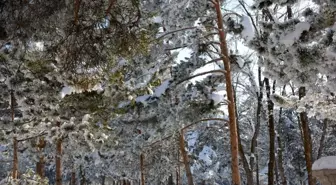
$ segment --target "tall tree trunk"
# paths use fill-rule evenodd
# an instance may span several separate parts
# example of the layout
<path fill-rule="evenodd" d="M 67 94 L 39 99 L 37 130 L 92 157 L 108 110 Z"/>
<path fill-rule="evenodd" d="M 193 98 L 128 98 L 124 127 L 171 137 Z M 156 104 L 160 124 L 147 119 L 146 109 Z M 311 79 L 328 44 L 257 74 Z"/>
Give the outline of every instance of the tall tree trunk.
<path fill-rule="evenodd" d="M 311 185 L 315 185 L 316 183 L 315 179 L 312 174 L 312 144 L 311 139 L 309 126 L 307 114 L 306 112 L 301 112 L 300 114 L 300 118 L 303 135 L 304 145 L 304 149 L 306 164 L 306 166 L 308 174 L 308 184 Z M 306 91 L 305 87 L 300 87 L 299 90 L 299 99 L 301 99 L 306 95 Z"/>
<path fill-rule="evenodd" d="M 183 130 L 182 133 L 180 135 L 179 143 L 182 156 L 183 161 L 185 168 L 187 179 L 188 181 L 188 185 L 194 185 L 193 180 L 193 179 L 191 171 L 189 164 L 189 158 L 187 153 L 185 149 L 184 136 Z"/>
<path fill-rule="evenodd" d="M 18 177 L 18 144 L 17 137 L 14 137 L 13 140 L 13 168 L 12 177 L 13 179 L 17 179 Z"/>
<path fill-rule="evenodd" d="M 168 185 L 174 185 L 173 179 L 173 175 L 170 175 L 168 179 Z"/>
<path fill-rule="evenodd" d="M 256 162 L 255 167 L 256 165 L 256 185 L 259 185 L 260 184 L 259 180 L 260 182 L 259 177 L 259 164 L 258 151 L 256 151 L 255 156 Z M 257 145 L 256 146 L 257 148 Z"/>
<path fill-rule="evenodd" d="M 44 172 L 45 164 L 43 152 L 43 148 L 44 149 L 46 144 L 44 139 L 42 136 L 40 139 L 39 137 L 39 142 L 37 146 L 37 149 L 39 153 L 39 162 L 37 162 L 36 169 L 37 174 L 42 178 L 44 178 L 45 174 Z"/>
<path fill-rule="evenodd" d="M 76 172 L 74 166 L 71 173 L 71 185 L 76 185 Z"/>
<path fill-rule="evenodd" d="M 144 154 L 141 153 L 140 156 L 140 163 L 141 177 L 141 185 L 145 185 L 144 169 Z"/>
<path fill-rule="evenodd" d="M 279 169 L 278 171 L 279 166 L 278 162 L 275 158 L 275 166 L 274 170 L 275 174 L 275 184 L 278 185 L 278 182 L 280 182 L 279 173 Z"/>
<path fill-rule="evenodd" d="M 244 170 L 246 174 L 247 181 L 247 185 L 254 185 L 253 180 L 253 171 L 251 169 L 247 159 L 245 155 L 244 149 L 242 144 L 241 139 L 239 123 L 238 117 L 238 113 L 236 110 L 236 117 L 237 129 L 238 135 L 239 153 L 240 157 L 242 161 Z M 236 91 L 233 86 L 234 97 L 235 103 L 235 109 L 237 110 L 237 103 Z"/>
<path fill-rule="evenodd" d="M 262 68 L 258 67 L 258 75 L 259 91 L 257 95 L 257 105 L 256 118 L 255 131 L 252 138 L 251 143 L 251 149 L 250 153 L 251 153 L 250 162 L 251 170 L 253 174 L 255 164 L 256 156 L 257 139 L 259 135 L 261 119 L 261 111 L 263 104 L 262 105 L 263 95 L 263 83 L 261 79 L 261 69 Z M 259 176 L 259 174 L 255 174 L 258 176 Z M 257 183 L 259 183 L 258 181 Z M 258 178 L 259 180 L 259 177 Z"/>
<path fill-rule="evenodd" d="M 323 121 L 323 125 L 321 138 L 320 140 L 319 147 L 317 155 L 317 159 L 321 158 L 323 151 L 324 146 L 324 142 L 326 134 L 328 121 L 329 120 L 325 119 Z"/>
<path fill-rule="evenodd" d="M 12 177 L 13 179 L 17 179 L 18 177 L 18 143 L 17 138 L 15 135 L 13 138 L 13 162 Z M 11 90 L 11 115 L 13 127 L 15 128 L 14 120 L 15 116 L 15 101 L 14 90 Z"/>
<path fill-rule="evenodd" d="M 61 167 L 62 163 L 62 138 L 58 138 L 57 140 L 56 147 L 56 185 L 62 185 L 62 165 Z M 57 122 L 57 126 L 60 127 L 60 122 Z"/>
<path fill-rule="evenodd" d="M 231 157 L 232 181 L 233 185 L 240 185 L 239 158 L 238 159 L 239 154 L 238 143 L 238 137 L 236 121 L 236 117 L 234 103 L 234 99 L 232 87 L 231 71 L 230 67 L 230 63 L 227 45 L 226 40 L 226 34 L 224 31 L 223 21 L 221 9 L 220 0 L 215 0 L 214 3 L 217 15 L 217 24 L 219 31 L 220 46 L 225 72 L 226 90 L 228 99 L 228 103 L 229 121 L 230 129 L 231 151 Z"/>
<path fill-rule="evenodd" d="M 81 168 L 83 167 L 81 165 L 80 168 L 81 179 L 80 184 L 82 185 L 86 185 L 86 180 L 85 169 Z"/>
<path fill-rule="evenodd" d="M 177 148 L 177 160 L 176 175 L 176 185 L 181 185 L 180 182 L 180 150 L 178 146 Z"/>
<path fill-rule="evenodd" d="M 102 181 L 101 185 L 105 185 L 105 175 L 102 175 Z"/>
<path fill-rule="evenodd" d="M 274 105 L 270 97 L 271 91 L 270 83 L 268 78 L 265 78 L 266 93 L 267 97 L 268 116 L 269 137 L 269 154 L 268 173 L 268 185 L 273 185 L 274 183 L 274 177 L 275 159 L 275 137 L 274 120 L 273 111 Z"/>
<path fill-rule="evenodd" d="M 277 138 L 278 148 L 277 152 L 278 154 L 278 161 L 279 173 L 281 180 L 281 185 L 287 185 L 287 181 L 284 168 L 283 159 L 283 148 L 281 138 L 280 136 L 281 132 L 281 128 L 280 124 L 282 123 L 281 119 L 282 115 L 282 106 L 279 111 L 278 132 Z"/>

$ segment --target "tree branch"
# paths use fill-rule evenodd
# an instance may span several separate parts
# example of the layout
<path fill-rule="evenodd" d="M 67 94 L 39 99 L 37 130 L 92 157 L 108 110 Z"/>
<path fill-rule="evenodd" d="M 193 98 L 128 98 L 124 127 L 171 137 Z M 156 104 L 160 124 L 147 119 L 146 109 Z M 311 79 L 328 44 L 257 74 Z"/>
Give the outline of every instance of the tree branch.
<path fill-rule="evenodd" d="M 226 123 L 229 121 L 227 119 L 219 118 L 204 118 L 206 119 L 202 119 L 194 122 L 186 126 L 181 129 L 183 135 L 184 130 L 188 129 L 188 128 L 192 127 L 192 126 L 205 121 L 222 121 Z"/>
<path fill-rule="evenodd" d="M 178 82 L 176 85 L 178 85 L 186 81 L 196 77 L 212 73 L 221 73 L 225 74 L 227 72 L 224 70 L 210 70 L 212 71 L 202 72 L 204 73 L 199 73 L 195 75 L 189 77 Z"/>
<path fill-rule="evenodd" d="M 168 35 L 171 34 L 181 31 L 190 30 L 191 29 L 195 29 L 198 27 L 192 26 L 194 27 L 189 27 L 183 28 L 176 30 L 170 31 L 161 35 L 157 38 L 155 39 L 159 40 Z"/>
<path fill-rule="evenodd" d="M 24 141 L 36 138 L 42 136 L 47 135 L 47 132 L 44 131 L 40 133 L 40 134 L 26 138 L 21 139 L 17 139 L 18 142 Z"/>

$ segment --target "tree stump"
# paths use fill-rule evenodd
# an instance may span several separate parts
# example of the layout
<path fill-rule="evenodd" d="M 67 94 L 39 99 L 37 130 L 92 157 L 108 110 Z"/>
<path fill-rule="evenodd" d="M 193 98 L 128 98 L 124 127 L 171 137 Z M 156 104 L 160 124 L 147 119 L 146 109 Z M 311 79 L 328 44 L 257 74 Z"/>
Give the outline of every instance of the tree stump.
<path fill-rule="evenodd" d="M 319 182 L 323 185 L 336 185 L 336 156 L 330 156 L 326 157 L 323 157 L 314 162 L 313 167 L 313 176 L 318 179 Z"/>

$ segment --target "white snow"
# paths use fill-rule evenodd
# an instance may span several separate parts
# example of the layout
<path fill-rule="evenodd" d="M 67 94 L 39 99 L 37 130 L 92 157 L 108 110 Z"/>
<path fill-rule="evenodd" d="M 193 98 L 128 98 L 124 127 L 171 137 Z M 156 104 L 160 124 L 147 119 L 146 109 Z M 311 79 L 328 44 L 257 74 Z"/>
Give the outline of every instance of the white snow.
<path fill-rule="evenodd" d="M 215 106 L 216 105 L 220 103 L 225 102 L 224 94 L 226 94 L 222 92 L 224 91 L 220 92 L 214 92 L 211 94 L 211 98 L 214 102 Z"/>
<path fill-rule="evenodd" d="M 207 165 L 211 165 L 212 163 L 212 156 L 216 155 L 214 151 L 210 148 L 212 147 L 207 146 L 204 146 L 202 151 L 199 154 L 199 159 L 204 161 Z"/>
<path fill-rule="evenodd" d="M 194 152 L 193 151 L 197 142 L 198 134 L 197 132 L 192 132 L 192 134 L 189 134 L 186 139 L 188 143 L 188 147 L 190 152 Z"/>
<path fill-rule="evenodd" d="M 323 157 L 317 160 L 313 163 L 313 165 L 312 169 L 314 170 L 331 169 L 336 169 L 336 156 L 326 156 L 328 157 Z"/>
<path fill-rule="evenodd" d="M 155 89 L 155 96 L 159 97 L 163 95 L 166 91 L 170 83 L 169 84 L 169 80 L 165 80 L 162 84 Z"/>
<path fill-rule="evenodd" d="M 185 60 L 186 58 L 190 58 L 193 51 L 194 50 L 192 50 L 188 48 L 182 48 L 184 49 L 179 49 L 173 50 L 172 49 L 171 54 L 175 54 L 173 53 L 178 52 L 177 58 L 176 59 L 176 63 L 180 63 L 180 62 Z"/>
<path fill-rule="evenodd" d="M 153 17 L 152 21 L 155 23 L 162 23 L 162 21 L 163 21 L 161 16 L 157 16 Z"/>
<path fill-rule="evenodd" d="M 144 96 L 139 96 L 136 98 L 136 102 L 138 102 L 145 103 L 148 98 L 152 96 L 148 95 L 142 95 Z"/>
<path fill-rule="evenodd" d="M 300 37 L 304 30 L 305 31 L 306 31 L 310 29 L 310 24 L 307 22 L 301 22 L 297 24 L 296 24 L 294 29 L 293 32 L 291 32 L 282 37 L 280 40 L 281 43 L 288 47 L 292 46 Z"/>
<path fill-rule="evenodd" d="M 61 97 L 63 98 L 67 95 L 71 94 L 73 91 L 73 90 L 70 86 L 66 86 L 62 88 L 61 93 Z"/>
<path fill-rule="evenodd" d="M 241 34 L 242 34 L 243 39 L 244 39 L 248 42 L 252 40 L 253 39 L 255 34 L 255 30 L 254 29 L 251 21 L 249 17 L 245 15 L 242 15 L 242 18 L 241 23 L 243 26 L 243 30 Z"/>

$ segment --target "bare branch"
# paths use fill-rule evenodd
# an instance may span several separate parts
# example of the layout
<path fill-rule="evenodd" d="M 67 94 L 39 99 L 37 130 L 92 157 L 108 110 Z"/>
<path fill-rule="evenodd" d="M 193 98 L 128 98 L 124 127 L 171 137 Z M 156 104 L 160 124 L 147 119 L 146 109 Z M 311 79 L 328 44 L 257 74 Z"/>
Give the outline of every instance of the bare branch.
<path fill-rule="evenodd" d="M 106 11 L 106 16 L 110 13 L 110 9 L 111 10 L 113 5 L 115 4 L 116 0 L 110 0 L 109 5 Z"/>
<path fill-rule="evenodd" d="M 195 75 L 189 77 L 178 82 L 176 85 L 178 85 L 186 81 L 196 77 L 212 73 L 221 73 L 225 74 L 227 72 L 224 70 L 210 70 L 212 71 L 202 72 L 204 73 L 199 73 Z"/>
<path fill-rule="evenodd" d="M 13 160 L 0 160 L 0 164 L 1 163 L 13 162 Z"/>
<path fill-rule="evenodd" d="M 229 121 L 229 120 L 221 118 L 204 118 L 206 119 L 202 119 L 192 123 L 186 126 L 181 129 L 182 133 L 182 135 L 184 131 L 189 128 L 199 123 L 207 121 L 222 121 L 226 123 Z"/>
<path fill-rule="evenodd" d="M 211 60 L 205 63 L 207 64 L 205 65 L 209 64 L 220 61 L 223 59 L 221 58 L 217 58 L 212 60 Z"/>
<path fill-rule="evenodd" d="M 170 31 L 161 35 L 157 38 L 155 39 L 159 40 L 168 35 L 171 34 L 178 32 L 192 29 L 196 29 L 198 27 L 193 26 L 195 27 L 189 27 L 183 28 L 176 30 Z"/>
<path fill-rule="evenodd" d="M 21 139 L 17 139 L 18 142 L 24 141 L 32 139 L 46 135 L 47 135 L 47 132 L 44 131 L 40 133 L 40 134 L 26 138 Z"/>
<path fill-rule="evenodd" d="M 258 36 L 259 34 L 259 33 L 255 22 L 251 14 L 247 9 L 243 1 L 240 0 L 238 1 L 240 5 L 241 5 L 248 16 L 251 20 L 252 22 L 252 24 Z"/>

